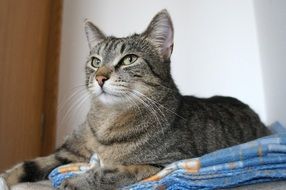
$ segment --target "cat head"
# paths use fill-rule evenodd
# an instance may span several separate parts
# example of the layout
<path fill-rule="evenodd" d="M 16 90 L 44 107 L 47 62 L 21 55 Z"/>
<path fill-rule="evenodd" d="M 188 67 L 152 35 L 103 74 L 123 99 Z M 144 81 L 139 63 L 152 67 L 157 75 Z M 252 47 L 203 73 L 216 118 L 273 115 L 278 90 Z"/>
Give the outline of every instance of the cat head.
<path fill-rule="evenodd" d="M 170 73 L 170 58 L 172 53 L 174 32 L 172 22 L 167 10 L 163 10 L 154 17 L 145 31 L 140 34 L 136 34 L 122 38 L 118 38 L 111 36 L 107 36 L 97 27 L 92 23 L 88 21 L 85 24 L 85 30 L 90 50 L 90 54 L 86 66 L 86 84 L 89 91 L 102 102 L 106 104 L 123 103 L 127 101 L 134 101 L 138 100 L 143 96 L 147 96 L 161 89 L 167 89 L 172 87 L 173 82 Z"/>

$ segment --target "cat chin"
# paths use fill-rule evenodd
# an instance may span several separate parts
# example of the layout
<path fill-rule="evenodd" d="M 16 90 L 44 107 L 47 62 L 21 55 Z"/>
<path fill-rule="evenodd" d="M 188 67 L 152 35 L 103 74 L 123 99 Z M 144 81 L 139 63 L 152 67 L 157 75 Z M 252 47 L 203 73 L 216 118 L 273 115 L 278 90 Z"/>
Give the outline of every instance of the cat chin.
<path fill-rule="evenodd" d="M 103 93 L 98 96 L 98 100 L 102 103 L 106 105 L 117 105 L 124 104 L 128 101 L 123 99 L 125 98 L 117 96 L 115 96 L 107 93 Z"/>

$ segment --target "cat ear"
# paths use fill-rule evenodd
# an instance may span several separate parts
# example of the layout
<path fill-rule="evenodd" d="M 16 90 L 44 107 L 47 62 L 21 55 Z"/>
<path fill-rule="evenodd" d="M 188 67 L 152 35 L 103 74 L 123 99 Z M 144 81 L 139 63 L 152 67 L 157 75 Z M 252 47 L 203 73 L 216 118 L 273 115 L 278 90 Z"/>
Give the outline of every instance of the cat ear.
<path fill-rule="evenodd" d="M 143 34 L 144 35 L 157 47 L 160 52 L 160 53 L 164 60 L 165 60 L 169 59 L 172 53 L 173 47 L 173 41 L 174 31 L 173 26 L 170 15 L 166 9 L 164 9 L 155 15 L 155 16 L 150 23 L 147 29 Z"/>
<path fill-rule="evenodd" d="M 97 45 L 99 43 L 103 41 L 106 37 L 102 31 L 91 22 L 89 21 L 85 21 L 85 30 L 89 46 L 90 50 L 91 49 Z"/>

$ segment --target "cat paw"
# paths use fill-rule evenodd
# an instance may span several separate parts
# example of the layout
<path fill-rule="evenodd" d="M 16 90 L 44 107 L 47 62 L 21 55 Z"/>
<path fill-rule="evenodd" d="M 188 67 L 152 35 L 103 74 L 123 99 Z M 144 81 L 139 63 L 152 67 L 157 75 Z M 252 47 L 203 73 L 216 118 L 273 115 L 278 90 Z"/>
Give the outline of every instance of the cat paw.
<path fill-rule="evenodd" d="M 80 177 L 73 177 L 75 178 L 68 179 L 64 181 L 58 189 L 61 190 L 88 190 L 93 189 L 87 182 L 84 178 Z"/>
<path fill-rule="evenodd" d="M 58 189 L 59 190 L 79 190 L 76 186 L 76 184 L 74 184 L 70 181 L 72 180 L 65 180 Z"/>
<path fill-rule="evenodd" d="M 91 178 L 87 178 L 91 176 L 85 175 L 81 176 L 80 176 L 65 180 L 58 189 L 59 190 L 110 190 L 117 189 L 111 184 L 107 184 L 105 183 L 101 184 L 97 182 L 100 180 L 95 180 Z"/>
<path fill-rule="evenodd" d="M 70 180 L 67 180 L 63 182 L 59 188 L 56 189 L 59 190 L 77 190 L 77 187 L 73 185 L 73 184 L 68 181 Z"/>

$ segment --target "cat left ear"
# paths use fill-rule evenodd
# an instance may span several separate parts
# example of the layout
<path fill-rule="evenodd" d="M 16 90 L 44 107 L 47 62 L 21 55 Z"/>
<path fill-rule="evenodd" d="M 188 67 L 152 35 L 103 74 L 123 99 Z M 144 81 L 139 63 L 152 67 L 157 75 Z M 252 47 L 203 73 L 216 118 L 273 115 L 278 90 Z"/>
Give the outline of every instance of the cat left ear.
<path fill-rule="evenodd" d="M 170 57 L 172 53 L 173 47 L 173 43 L 174 31 L 172 21 L 170 16 L 167 10 L 165 9 L 155 15 L 155 16 L 152 20 L 147 29 L 143 34 L 144 35 L 154 44 L 159 51 L 161 55 L 164 60 L 168 60 Z"/>
<path fill-rule="evenodd" d="M 102 31 L 91 22 L 89 21 L 85 21 L 85 30 L 89 46 L 90 50 L 91 49 L 97 45 L 99 43 L 103 41 L 106 37 Z"/>

